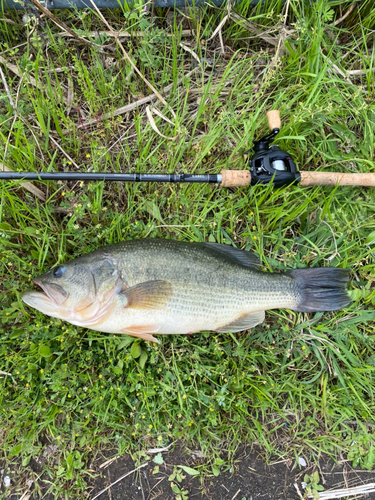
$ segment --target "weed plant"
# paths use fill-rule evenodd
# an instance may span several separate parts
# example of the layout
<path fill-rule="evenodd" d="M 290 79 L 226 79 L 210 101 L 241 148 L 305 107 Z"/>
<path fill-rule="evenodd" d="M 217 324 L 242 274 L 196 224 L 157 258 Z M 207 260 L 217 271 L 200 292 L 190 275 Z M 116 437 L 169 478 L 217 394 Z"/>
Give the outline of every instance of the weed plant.
<path fill-rule="evenodd" d="M 142 451 L 178 440 L 200 447 L 206 458 L 197 467 L 202 475 L 221 472 L 217 464 L 230 463 L 240 443 L 258 444 L 266 458 L 275 455 L 286 457 L 347 453 L 354 462 L 370 469 L 374 464 L 375 298 L 375 205 L 373 188 L 310 188 L 290 187 L 277 190 L 271 186 L 225 190 L 211 185 L 177 185 L 44 182 L 38 184 L 47 197 L 43 203 L 17 182 L 0 182 L 0 374 L 1 450 L 8 467 L 18 464 L 14 482 L 31 474 L 27 467 L 34 456 L 43 457 L 44 483 L 54 496 L 81 496 L 91 479 L 90 465 L 99 451 L 110 448 L 120 454 L 128 452 L 140 460 Z M 77 33 L 93 43 L 89 46 L 66 36 L 46 18 L 4 11 L 0 20 L 1 57 L 20 68 L 22 79 L 1 62 L 13 104 L 4 86 L 0 87 L 0 149 L 4 166 L 19 171 L 55 171 L 74 170 L 91 171 L 219 173 L 222 168 L 246 168 L 241 157 L 256 138 L 267 132 L 265 111 L 279 108 L 283 125 L 276 144 L 291 153 L 300 169 L 352 172 L 374 172 L 375 105 L 373 32 L 375 19 L 372 0 L 362 1 L 346 18 L 335 25 L 350 5 L 346 2 L 309 2 L 290 0 L 287 20 L 282 2 L 270 1 L 252 8 L 246 1 L 232 8 L 244 21 L 228 19 L 221 30 L 226 50 L 222 56 L 218 37 L 209 38 L 227 13 L 226 8 L 191 7 L 183 12 L 147 11 L 141 5 L 103 13 L 113 29 L 127 31 L 121 42 L 140 71 L 159 91 L 172 83 L 165 97 L 177 119 L 160 102 L 156 105 L 173 123 L 153 117 L 165 140 L 154 131 L 142 106 L 119 116 L 114 111 L 151 93 L 115 44 L 95 11 L 54 12 Z M 31 278 L 58 264 L 109 243 L 145 237 L 218 242 L 257 252 L 265 269 L 273 272 L 309 266 L 335 266 L 351 268 L 350 292 L 353 302 L 343 310 L 330 313 L 304 314 L 281 310 L 267 312 L 265 324 L 235 335 L 205 332 L 191 336 L 161 336 L 159 346 L 125 336 L 103 334 L 79 328 L 28 309 L 21 301 L 22 292 L 32 287 Z M 188 45 L 202 61 L 201 66 L 181 44 Z M 266 33 L 277 41 L 275 47 L 260 37 Z M 277 48 L 281 34 L 287 37 L 281 53 Z M 92 117 L 98 118 L 94 125 L 81 126 Z M 257 30 L 249 32 L 247 21 L 253 22 Z M 42 485 L 34 475 L 36 489 Z"/>

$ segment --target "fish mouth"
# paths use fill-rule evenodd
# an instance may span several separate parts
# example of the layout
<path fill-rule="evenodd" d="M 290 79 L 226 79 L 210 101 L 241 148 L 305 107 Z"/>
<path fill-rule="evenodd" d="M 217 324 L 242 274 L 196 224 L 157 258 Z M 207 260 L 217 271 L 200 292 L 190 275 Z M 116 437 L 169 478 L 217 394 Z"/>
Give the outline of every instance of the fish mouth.
<path fill-rule="evenodd" d="M 29 292 L 38 295 L 44 295 L 44 301 L 47 297 L 54 305 L 59 306 L 68 298 L 68 292 L 58 285 L 54 283 L 44 282 L 44 283 L 38 280 L 34 278 L 33 283 L 42 290 L 43 293 L 39 292 Z"/>
<path fill-rule="evenodd" d="M 46 293 L 37 291 L 30 291 L 23 292 L 22 297 L 23 302 L 28 306 L 52 317 L 60 318 L 61 314 L 61 309 Z"/>

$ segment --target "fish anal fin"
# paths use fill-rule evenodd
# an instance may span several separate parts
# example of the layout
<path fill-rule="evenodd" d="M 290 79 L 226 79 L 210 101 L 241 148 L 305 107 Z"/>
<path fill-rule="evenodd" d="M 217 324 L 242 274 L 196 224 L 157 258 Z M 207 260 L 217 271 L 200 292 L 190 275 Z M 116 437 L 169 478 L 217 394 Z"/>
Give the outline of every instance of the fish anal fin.
<path fill-rule="evenodd" d="M 162 308 L 166 305 L 170 298 L 172 293 L 172 286 L 170 282 L 162 280 L 154 280 L 141 283 L 138 284 L 120 292 L 121 295 L 126 298 L 126 303 L 125 307 L 128 307 L 136 309 L 157 309 Z"/>
<path fill-rule="evenodd" d="M 234 321 L 221 327 L 215 330 L 218 332 L 225 333 L 229 331 L 234 333 L 252 328 L 259 324 L 263 322 L 265 318 L 265 311 L 258 311 L 243 315 Z"/>
<path fill-rule="evenodd" d="M 121 329 L 121 334 L 122 333 L 145 340 L 158 343 L 160 342 L 150 334 L 153 333 L 157 333 L 160 328 L 156 325 L 143 325 L 139 326 L 131 326 Z"/>
<path fill-rule="evenodd" d="M 258 269 L 261 265 L 260 259 L 254 253 L 236 248 L 229 245 L 208 242 L 203 244 L 219 252 L 224 255 L 231 260 L 235 261 L 245 267 L 250 267 Z"/>

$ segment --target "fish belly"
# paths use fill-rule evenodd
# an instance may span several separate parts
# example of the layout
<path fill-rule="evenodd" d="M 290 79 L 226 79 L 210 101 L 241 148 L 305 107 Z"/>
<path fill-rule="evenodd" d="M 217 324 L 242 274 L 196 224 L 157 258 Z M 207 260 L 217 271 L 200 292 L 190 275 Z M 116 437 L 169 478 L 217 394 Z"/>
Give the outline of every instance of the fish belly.
<path fill-rule="evenodd" d="M 158 309 L 141 309 L 124 307 L 120 300 L 112 310 L 111 314 L 96 324 L 86 326 L 99 331 L 110 333 L 125 333 L 141 331 L 149 333 L 168 334 L 185 334 L 198 332 L 203 330 L 212 331 L 221 329 L 256 311 L 260 311 L 280 307 L 290 307 L 294 305 L 295 299 L 292 295 L 281 292 L 274 292 L 268 291 L 264 293 L 257 291 L 253 292 L 244 290 L 230 290 L 219 293 L 209 287 L 201 287 L 198 293 L 192 292 L 188 287 L 175 293 L 166 307 Z"/>
<path fill-rule="evenodd" d="M 109 333 L 133 333 L 140 329 L 144 332 L 150 333 L 167 334 L 185 334 L 197 332 L 203 330 L 214 330 L 218 328 L 227 321 L 228 314 L 223 318 L 215 318 L 213 314 L 204 316 L 197 311 L 193 314 L 187 314 L 183 312 L 178 313 L 174 312 L 169 309 L 162 310 L 158 309 L 141 310 L 131 309 L 124 309 L 116 313 L 115 311 L 108 317 L 104 321 L 85 326 L 94 330 Z"/>

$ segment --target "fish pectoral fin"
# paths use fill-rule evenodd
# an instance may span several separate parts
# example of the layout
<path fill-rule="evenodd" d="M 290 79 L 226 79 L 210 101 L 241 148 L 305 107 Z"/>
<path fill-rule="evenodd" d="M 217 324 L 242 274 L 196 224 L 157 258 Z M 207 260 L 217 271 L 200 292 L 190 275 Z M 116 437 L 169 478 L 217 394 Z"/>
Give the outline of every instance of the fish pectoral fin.
<path fill-rule="evenodd" d="M 121 330 L 121 334 L 122 333 L 149 341 L 159 343 L 159 342 L 156 338 L 151 335 L 151 333 L 156 333 L 158 332 L 160 328 L 156 325 L 144 325 L 140 326 L 132 326 L 122 329 Z"/>
<path fill-rule="evenodd" d="M 158 309 L 164 307 L 171 297 L 172 291 L 172 286 L 170 282 L 162 280 L 154 280 L 137 284 L 119 293 L 124 297 L 125 297 L 127 302 L 125 307 L 128 307 L 138 309 Z"/>
<path fill-rule="evenodd" d="M 207 246 L 228 257 L 233 261 L 235 261 L 245 267 L 249 267 L 258 269 L 261 265 L 261 262 L 258 256 L 253 253 L 248 251 L 235 248 L 229 245 L 207 242 L 201 244 Z"/>
<path fill-rule="evenodd" d="M 252 328 L 259 324 L 263 322 L 265 318 L 265 311 L 257 311 L 246 315 L 242 316 L 236 320 L 215 330 L 218 332 L 225 333 L 229 331 L 234 333 Z"/>

